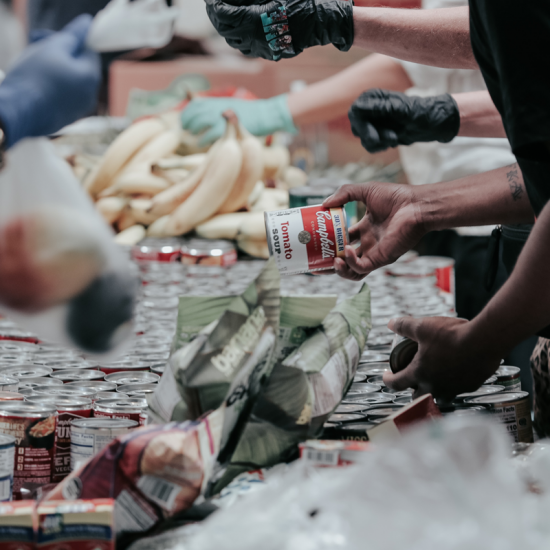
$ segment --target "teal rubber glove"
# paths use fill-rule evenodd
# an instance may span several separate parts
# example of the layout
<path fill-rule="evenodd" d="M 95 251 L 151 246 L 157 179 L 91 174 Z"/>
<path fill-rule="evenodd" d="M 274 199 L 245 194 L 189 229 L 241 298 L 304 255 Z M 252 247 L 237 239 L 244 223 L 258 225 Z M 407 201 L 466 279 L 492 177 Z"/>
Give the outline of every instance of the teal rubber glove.
<path fill-rule="evenodd" d="M 222 136 L 225 129 L 226 122 L 221 114 L 227 110 L 234 111 L 239 120 L 248 131 L 257 136 L 265 136 L 278 131 L 285 131 L 291 133 L 298 133 L 288 107 L 287 94 L 283 94 L 266 100 L 246 100 L 234 98 L 201 98 L 192 100 L 182 112 L 181 117 L 182 127 L 194 134 L 204 132 L 199 141 L 199 146 L 206 146 Z"/>

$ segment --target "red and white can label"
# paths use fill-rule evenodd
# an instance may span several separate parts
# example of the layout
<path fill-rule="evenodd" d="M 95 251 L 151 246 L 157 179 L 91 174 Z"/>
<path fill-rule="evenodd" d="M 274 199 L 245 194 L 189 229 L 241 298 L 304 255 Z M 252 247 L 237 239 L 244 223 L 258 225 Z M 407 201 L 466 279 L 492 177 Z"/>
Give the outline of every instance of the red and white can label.
<path fill-rule="evenodd" d="M 83 418 L 89 418 L 93 415 L 91 407 L 76 411 L 58 411 L 57 436 L 54 457 L 54 465 L 52 475 L 52 480 L 55 484 L 61 481 L 71 472 L 71 424 L 73 420 Z"/>
<path fill-rule="evenodd" d="M 266 231 L 270 253 L 275 259 L 279 271 L 283 274 L 296 274 L 331 269 L 335 258 L 343 256 L 345 247 L 349 242 L 346 215 L 343 208 L 328 209 L 319 205 L 271 212 L 265 212 Z"/>

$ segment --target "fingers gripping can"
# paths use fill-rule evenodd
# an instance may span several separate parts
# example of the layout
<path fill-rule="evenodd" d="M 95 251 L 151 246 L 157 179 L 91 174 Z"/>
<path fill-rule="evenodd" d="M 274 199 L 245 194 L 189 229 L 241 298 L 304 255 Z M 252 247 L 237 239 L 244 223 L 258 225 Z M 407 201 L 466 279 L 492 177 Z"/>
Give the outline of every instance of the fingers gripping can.
<path fill-rule="evenodd" d="M 336 208 L 328 209 L 320 205 L 275 211 L 265 213 L 266 230 L 270 255 L 274 257 L 279 271 L 283 274 L 291 274 L 304 273 L 332 269 L 335 258 L 344 256 L 344 248 L 349 242 L 349 237 L 346 214 L 343 208 Z"/>

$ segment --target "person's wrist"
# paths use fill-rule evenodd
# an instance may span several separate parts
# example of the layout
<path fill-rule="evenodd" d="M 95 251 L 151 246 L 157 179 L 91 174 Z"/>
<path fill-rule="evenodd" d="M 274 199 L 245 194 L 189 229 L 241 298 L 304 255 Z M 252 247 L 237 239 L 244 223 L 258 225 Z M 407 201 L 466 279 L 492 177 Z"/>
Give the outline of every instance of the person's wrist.
<path fill-rule="evenodd" d="M 506 357 L 516 344 L 515 340 L 503 338 L 499 332 L 498 327 L 479 316 L 472 320 L 457 327 L 457 336 L 461 349 L 467 349 L 469 354 L 476 356 L 479 360 L 490 362 L 495 360 L 499 361 Z"/>
<path fill-rule="evenodd" d="M 263 101 L 265 101 L 265 107 L 269 110 L 269 116 L 273 117 L 273 127 L 269 132 L 279 131 L 283 131 L 294 134 L 298 133 L 298 130 L 295 125 L 292 115 L 288 106 L 288 94 L 283 94 Z"/>

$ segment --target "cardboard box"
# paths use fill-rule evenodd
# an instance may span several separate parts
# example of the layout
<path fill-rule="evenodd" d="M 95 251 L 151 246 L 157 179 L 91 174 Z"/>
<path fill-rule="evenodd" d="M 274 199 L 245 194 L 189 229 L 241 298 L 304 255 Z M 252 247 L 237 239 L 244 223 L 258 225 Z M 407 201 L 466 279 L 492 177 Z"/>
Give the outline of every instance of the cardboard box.
<path fill-rule="evenodd" d="M 115 550 L 114 515 L 114 499 L 94 499 L 92 500 L 58 501 L 50 501 L 39 504 L 37 508 L 38 523 L 36 548 L 42 550 Z"/>
<path fill-rule="evenodd" d="M 370 442 L 377 442 L 389 440 L 399 437 L 401 433 L 417 423 L 442 416 L 431 394 L 428 394 L 418 398 L 392 415 L 384 422 L 367 431 Z"/>
<path fill-rule="evenodd" d="M 37 524 L 36 517 L 36 510 L 34 501 L 19 501 L 15 502 L 4 502 L 0 503 L 0 548 L 7 550 L 34 550 L 35 546 L 35 529 Z"/>

